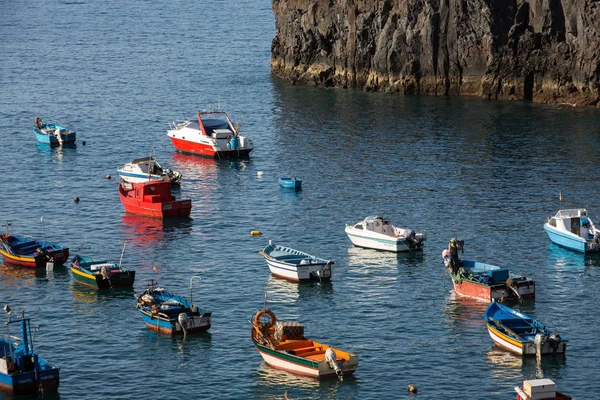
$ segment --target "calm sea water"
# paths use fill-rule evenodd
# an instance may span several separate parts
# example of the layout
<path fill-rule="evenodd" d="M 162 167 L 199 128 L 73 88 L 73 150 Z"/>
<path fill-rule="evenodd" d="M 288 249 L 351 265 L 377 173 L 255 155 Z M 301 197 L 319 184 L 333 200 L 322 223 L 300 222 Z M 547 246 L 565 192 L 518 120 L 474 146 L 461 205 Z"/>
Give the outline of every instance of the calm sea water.
<path fill-rule="evenodd" d="M 99 293 L 77 285 L 66 267 L 35 271 L 4 265 L 0 266 L 0 302 L 24 311 L 42 328 L 35 338 L 40 354 L 61 367 L 60 399 L 187 398 L 276 399 L 285 395 L 302 399 L 332 398 L 349 399 L 409 398 L 407 384 L 420 388 L 414 399 L 514 399 L 513 387 L 529 377 L 553 378 L 560 389 L 580 399 L 600 398 L 598 371 L 600 324 L 597 310 L 600 259 L 560 249 L 549 242 L 541 226 L 558 208 L 585 206 L 599 223 L 600 117 L 599 110 L 458 98 L 409 97 L 293 86 L 269 75 L 270 42 L 276 32 L 269 2 L 214 1 L 118 2 L 16 0 L 0 3 L 0 127 L 1 147 L 0 220 L 9 220 L 11 233 L 36 236 L 70 246 L 74 255 L 86 242 L 88 255 L 118 261 L 125 242 L 124 264 L 138 272 L 135 291 Z M 466 240 L 465 257 L 504 266 L 537 280 L 537 299 L 519 308 L 571 339 L 565 359 L 524 360 L 494 348 L 481 318 L 486 304 L 455 297 L 441 262 L 441 252 L 453 235 Z M 249 320 L 263 304 L 265 292 L 278 318 L 303 322 L 309 336 L 358 354 L 360 365 L 355 375 L 342 383 L 301 378 L 266 367 L 251 343 Z M 192 221 L 164 222 L 126 214 L 118 198 L 115 168 L 154 151 L 160 161 L 184 175 L 179 195 L 193 199 Z M 196 110 L 220 104 L 257 145 L 249 160 L 217 161 L 175 153 L 165 133 L 169 121 L 193 117 Z M 193 297 L 213 312 L 214 324 L 209 333 L 183 339 L 166 337 L 146 330 L 135 308 L 134 296 L 153 278 L 172 291 L 187 296 L 192 275 L 204 277 Z M 399 225 L 426 230 L 428 237 L 423 255 L 398 255 L 353 248 L 344 233 L 344 225 L 380 213 Z M 259 252 L 270 239 L 336 261 L 332 283 L 296 285 L 271 277 Z M 30 128 L 36 116 L 64 118 L 80 135 L 75 148 L 51 149 L 37 144 Z M 276 183 L 280 174 L 303 177 L 304 189 L 296 194 L 282 191 Z M 250 237 L 250 230 L 261 230 L 264 236 Z"/>

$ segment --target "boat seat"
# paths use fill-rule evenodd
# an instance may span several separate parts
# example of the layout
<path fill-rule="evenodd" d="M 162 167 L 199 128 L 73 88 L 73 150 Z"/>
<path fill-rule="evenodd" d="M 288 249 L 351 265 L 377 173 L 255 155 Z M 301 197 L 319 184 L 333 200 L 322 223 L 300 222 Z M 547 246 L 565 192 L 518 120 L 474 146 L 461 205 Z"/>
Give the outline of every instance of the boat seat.
<path fill-rule="evenodd" d="M 319 350 L 317 350 L 300 354 L 297 354 L 298 356 L 305 357 L 313 356 L 318 355 L 324 354 L 327 351 L 323 349 Z"/>
<path fill-rule="evenodd" d="M 36 244 L 36 245 L 18 248 L 14 249 L 13 247 L 13 252 L 16 254 L 23 254 L 32 253 L 40 247 L 42 247 L 40 245 Z"/>

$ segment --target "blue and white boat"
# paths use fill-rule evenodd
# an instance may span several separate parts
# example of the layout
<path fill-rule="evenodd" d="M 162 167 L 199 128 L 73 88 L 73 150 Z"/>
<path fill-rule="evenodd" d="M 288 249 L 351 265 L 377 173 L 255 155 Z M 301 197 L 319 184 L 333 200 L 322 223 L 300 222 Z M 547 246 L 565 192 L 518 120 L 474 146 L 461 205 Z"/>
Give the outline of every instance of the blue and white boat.
<path fill-rule="evenodd" d="M 33 128 L 34 133 L 38 142 L 50 145 L 51 146 L 76 143 L 76 132 L 69 129 L 63 124 L 56 120 L 51 120 L 44 122 L 38 117 Z"/>
<path fill-rule="evenodd" d="M 201 279 L 199 276 L 193 276 L 190 281 L 190 300 L 184 298 L 166 291 L 162 288 L 154 286 L 154 281 L 151 282 L 150 287 L 138 296 L 137 307 L 140 312 L 145 323 L 148 328 L 165 334 L 172 335 L 202 332 L 208 330 L 211 326 L 211 317 L 212 313 L 194 304 L 192 296 L 194 278 Z"/>
<path fill-rule="evenodd" d="M 597 229 L 589 217 L 586 209 L 580 208 L 578 209 L 566 209 L 560 210 L 544 224 L 544 228 L 549 237 L 553 242 L 566 248 L 585 253 L 592 252 L 600 252 L 600 230 Z"/>
<path fill-rule="evenodd" d="M 301 189 L 302 185 L 302 181 L 300 178 L 284 177 L 280 177 L 279 182 L 280 186 L 286 189 L 299 190 Z"/>
<path fill-rule="evenodd" d="M 7 304 L 4 309 L 8 315 L 7 327 L 8 331 L 6 335 L 0 337 L 0 389 L 19 395 L 37 395 L 38 393 L 57 392 L 60 382 L 60 369 L 52 365 L 38 354 L 33 348 L 33 336 L 31 330 L 30 319 L 25 317 L 23 312 L 20 318 L 12 320 L 10 308 Z M 20 327 L 21 337 L 10 336 L 10 326 L 17 323 Z"/>
<path fill-rule="evenodd" d="M 496 302 L 491 302 L 484 313 L 484 319 L 490 336 L 496 345 L 500 347 L 522 356 L 535 355 L 540 356 L 550 354 L 565 354 L 568 340 L 553 332 L 543 324 L 524 314 L 511 308 Z"/>
<path fill-rule="evenodd" d="M 427 235 L 423 232 L 416 232 L 408 228 L 402 228 L 394 226 L 386 219 L 380 216 L 369 216 L 362 221 L 351 225 L 346 225 L 345 231 L 351 241 L 355 246 L 395 252 L 422 251 Z"/>
<path fill-rule="evenodd" d="M 276 276 L 296 282 L 300 282 L 314 280 L 327 280 L 331 279 L 333 271 L 333 261 L 319 258 L 304 252 L 287 247 L 275 245 L 269 240 L 269 244 L 260 252 L 265 258 L 272 274 Z"/>
<path fill-rule="evenodd" d="M 132 162 L 128 163 L 117 169 L 117 173 L 124 181 L 132 183 L 142 183 L 150 181 L 155 181 L 168 179 L 173 184 L 180 184 L 182 178 L 181 174 L 168 168 L 164 168 L 152 157 L 143 157 L 145 158 L 134 159 Z"/>

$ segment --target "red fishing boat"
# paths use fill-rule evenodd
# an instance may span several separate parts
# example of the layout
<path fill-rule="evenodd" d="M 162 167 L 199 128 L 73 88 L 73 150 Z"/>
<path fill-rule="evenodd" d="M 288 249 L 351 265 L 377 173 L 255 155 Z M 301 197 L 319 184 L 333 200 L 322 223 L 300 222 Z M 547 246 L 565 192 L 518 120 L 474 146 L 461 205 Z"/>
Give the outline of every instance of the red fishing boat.
<path fill-rule="evenodd" d="M 162 218 L 169 217 L 189 217 L 192 205 L 190 199 L 182 199 L 178 200 L 171 194 L 171 184 L 169 180 L 159 181 L 150 181 L 142 183 L 134 183 L 121 180 L 119 187 L 120 198 L 126 210 L 133 213 Z"/>
<path fill-rule="evenodd" d="M 202 155 L 217 158 L 229 158 L 246 157 L 253 149 L 253 143 L 249 138 L 239 135 L 240 125 L 239 121 L 236 127 L 224 111 L 199 111 L 197 114 L 197 120 L 189 120 L 178 123 L 174 121 L 168 131 L 168 135 L 176 150 L 181 152 Z"/>

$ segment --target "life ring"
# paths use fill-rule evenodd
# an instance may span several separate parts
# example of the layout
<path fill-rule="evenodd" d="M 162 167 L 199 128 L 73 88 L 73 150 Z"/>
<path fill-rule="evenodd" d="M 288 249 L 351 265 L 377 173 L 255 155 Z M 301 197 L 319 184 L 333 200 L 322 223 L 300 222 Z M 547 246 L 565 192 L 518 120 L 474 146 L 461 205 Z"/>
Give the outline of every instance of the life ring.
<path fill-rule="evenodd" d="M 276 320 L 276 317 L 274 313 L 269 309 L 264 309 L 262 310 L 261 310 L 255 315 L 254 320 L 254 325 L 262 328 L 267 329 L 271 327 L 275 324 Z M 261 318 L 264 314 L 269 316 L 269 321 L 265 323 L 266 322 L 261 322 Z"/>

